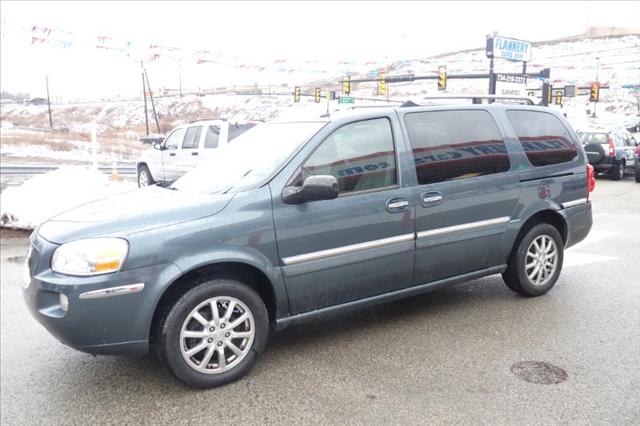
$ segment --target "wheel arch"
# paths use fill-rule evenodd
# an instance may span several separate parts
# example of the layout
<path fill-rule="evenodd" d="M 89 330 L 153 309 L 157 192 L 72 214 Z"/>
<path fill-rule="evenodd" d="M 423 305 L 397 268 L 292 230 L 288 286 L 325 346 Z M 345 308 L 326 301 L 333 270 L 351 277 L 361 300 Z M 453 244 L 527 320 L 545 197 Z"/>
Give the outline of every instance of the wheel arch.
<path fill-rule="evenodd" d="M 543 223 L 547 223 L 555 227 L 560 234 L 563 240 L 563 247 L 568 242 L 568 226 L 566 220 L 563 215 L 556 210 L 550 208 L 546 208 L 535 212 L 528 216 L 526 220 L 524 220 L 519 230 L 509 253 L 508 259 L 510 259 L 512 255 L 517 248 L 520 242 L 529 230 L 538 224 Z"/>
<path fill-rule="evenodd" d="M 236 260 L 219 260 L 196 266 L 175 278 L 163 291 L 155 306 L 149 330 L 149 342 L 153 343 L 154 337 L 162 319 L 168 312 L 175 301 L 192 288 L 201 283 L 213 278 L 225 278 L 240 281 L 256 291 L 264 302 L 271 322 L 275 321 L 279 311 L 278 300 L 272 279 L 258 267 L 247 262 Z"/>

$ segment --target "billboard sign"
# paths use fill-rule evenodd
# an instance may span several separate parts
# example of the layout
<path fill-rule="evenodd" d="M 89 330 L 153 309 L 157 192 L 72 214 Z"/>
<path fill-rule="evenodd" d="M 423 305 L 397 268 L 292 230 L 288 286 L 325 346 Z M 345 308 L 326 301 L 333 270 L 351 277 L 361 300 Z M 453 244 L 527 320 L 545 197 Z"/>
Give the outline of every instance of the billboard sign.
<path fill-rule="evenodd" d="M 496 80 L 495 91 L 496 95 L 515 96 L 527 96 L 526 88 L 527 80 L 526 76 L 522 75 L 500 74 L 498 73 L 494 75 Z"/>
<path fill-rule="evenodd" d="M 486 51 L 487 57 L 504 59 L 514 61 L 529 62 L 531 59 L 531 43 L 526 41 L 508 38 L 499 36 L 496 36 L 487 40 Z"/>

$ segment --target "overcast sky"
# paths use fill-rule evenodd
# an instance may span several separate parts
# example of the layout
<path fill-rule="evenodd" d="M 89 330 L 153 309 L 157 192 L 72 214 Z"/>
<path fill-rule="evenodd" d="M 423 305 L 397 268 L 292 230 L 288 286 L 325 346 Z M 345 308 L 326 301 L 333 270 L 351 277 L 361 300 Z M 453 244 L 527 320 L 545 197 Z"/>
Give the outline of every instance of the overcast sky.
<path fill-rule="evenodd" d="M 181 48 L 188 51 L 208 50 L 227 58 L 233 56 L 245 58 L 243 62 L 260 64 L 282 57 L 290 61 L 361 62 L 424 57 L 459 49 L 483 47 L 486 34 L 497 31 L 502 35 L 533 41 L 546 40 L 584 33 L 587 26 L 639 27 L 640 2 L 374 2 L 240 2 L 232 3 L 210 2 L 20 2 L 2 1 L 0 5 L 2 22 L 2 43 L 0 51 L 0 86 L 7 91 L 28 91 L 34 96 L 44 96 L 44 75 L 49 74 L 52 96 L 66 98 L 80 97 L 87 98 L 116 94 L 136 96 L 140 86 L 139 65 L 137 59 L 85 47 L 57 48 L 50 46 L 32 46 L 29 31 L 33 26 L 53 28 L 73 33 L 74 40 L 89 40 L 91 44 L 98 35 L 143 45 L 154 44 Z M 218 75 L 210 66 L 182 60 L 183 87 L 226 85 L 234 75 Z M 177 86 L 178 63 L 148 64 L 150 77 L 156 86 Z M 252 78 L 263 84 L 269 77 L 251 74 Z"/>

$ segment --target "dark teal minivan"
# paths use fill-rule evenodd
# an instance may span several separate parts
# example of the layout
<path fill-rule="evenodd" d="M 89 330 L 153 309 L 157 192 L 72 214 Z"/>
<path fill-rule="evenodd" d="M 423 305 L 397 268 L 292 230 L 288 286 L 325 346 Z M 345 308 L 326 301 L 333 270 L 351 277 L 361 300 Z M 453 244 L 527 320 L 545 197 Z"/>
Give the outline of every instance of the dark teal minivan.
<path fill-rule="evenodd" d="M 276 122 L 258 125 L 217 151 L 217 155 L 169 185 L 152 186 L 81 206 L 48 220 L 33 232 L 24 275 L 24 298 L 34 317 L 65 345 L 93 354 L 145 353 L 153 346 L 170 371 L 181 381 L 193 387 L 214 387 L 236 380 L 248 372 L 265 346 L 270 331 L 323 315 L 398 299 L 487 275 L 501 274 L 508 287 L 524 296 L 542 296 L 556 284 L 562 268 L 564 249 L 584 239 L 593 224 L 589 194 L 594 185 L 593 172 L 574 131 L 562 116 L 544 107 L 492 104 L 488 105 L 391 107 L 359 110 L 310 121 Z"/>

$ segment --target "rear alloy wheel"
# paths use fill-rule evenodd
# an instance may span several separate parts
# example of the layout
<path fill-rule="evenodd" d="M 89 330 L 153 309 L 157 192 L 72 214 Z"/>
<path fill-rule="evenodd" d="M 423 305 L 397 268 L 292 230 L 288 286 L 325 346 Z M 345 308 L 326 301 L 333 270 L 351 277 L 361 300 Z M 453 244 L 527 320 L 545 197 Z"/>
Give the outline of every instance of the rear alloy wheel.
<path fill-rule="evenodd" d="M 138 187 L 141 187 L 140 188 L 152 185 L 156 183 L 153 179 L 149 170 L 147 166 L 143 164 L 139 167 L 138 174 Z"/>
<path fill-rule="evenodd" d="M 245 284 L 233 280 L 222 279 L 208 281 L 197 285 L 178 299 L 162 320 L 155 339 L 160 357 L 173 375 L 186 385 L 198 388 L 209 388 L 223 385 L 239 379 L 249 372 L 256 360 L 257 355 L 265 348 L 268 336 L 268 316 L 266 308 L 260 296 Z"/>
<path fill-rule="evenodd" d="M 612 180 L 621 180 L 624 176 L 625 163 L 622 160 L 618 165 L 611 170 L 611 174 L 610 176 Z"/>
<path fill-rule="evenodd" d="M 549 224 L 543 223 L 532 227 L 518 243 L 510 258 L 507 269 L 502 275 L 505 282 L 510 289 L 523 295 L 531 297 L 546 294 L 555 284 L 561 271 L 563 260 L 563 241 L 557 229 Z"/>

